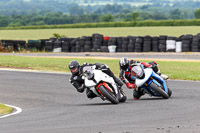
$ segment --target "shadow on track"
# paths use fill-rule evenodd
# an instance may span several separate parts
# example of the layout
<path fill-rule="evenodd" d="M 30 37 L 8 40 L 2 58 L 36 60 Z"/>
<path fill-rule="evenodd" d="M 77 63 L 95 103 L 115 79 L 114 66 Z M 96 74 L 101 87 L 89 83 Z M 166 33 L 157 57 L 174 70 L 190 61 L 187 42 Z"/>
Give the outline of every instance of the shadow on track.
<path fill-rule="evenodd" d="M 168 100 L 170 99 L 166 99 L 159 97 L 152 97 L 148 98 L 142 98 L 138 100 L 131 99 L 127 99 L 126 103 L 127 101 L 130 102 L 141 101 L 145 101 L 158 100 Z"/>
<path fill-rule="evenodd" d="M 77 104 L 69 105 L 72 106 L 107 106 L 111 105 L 112 106 L 124 104 L 130 104 L 134 102 L 130 100 L 130 102 L 127 98 L 128 101 L 127 101 L 123 103 L 113 104 L 108 102 L 102 103 L 89 103 Z"/>

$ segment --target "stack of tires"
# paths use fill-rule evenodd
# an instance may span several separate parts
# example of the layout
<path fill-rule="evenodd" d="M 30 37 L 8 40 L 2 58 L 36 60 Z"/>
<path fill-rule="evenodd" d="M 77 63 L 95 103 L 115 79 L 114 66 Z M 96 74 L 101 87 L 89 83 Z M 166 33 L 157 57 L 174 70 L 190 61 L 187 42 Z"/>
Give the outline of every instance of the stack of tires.
<path fill-rule="evenodd" d="M 70 38 L 62 38 L 62 52 L 70 52 Z"/>
<path fill-rule="evenodd" d="M 71 38 L 70 41 L 70 52 L 76 52 L 76 43 L 77 39 L 73 38 Z"/>
<path fill-rule="evenodd" d="M 92 46 L 92 37 L 88 36 L 84 36 L 83 38 L 85 41 L 85 45 L 84 46 L 85 52 L 91 52 Z"/>
<path fill-rule="evenodd" d="M 117 37 L 117 52 L 122 52 L 122 44 L 123 40 L 122 42 L 122 37 Z"/>
<path fill-rule="evenodd" d="M 108 41 L 108 46 L 115 45 L 116 47 L 117 43 L 117 38 L 113 37 L 111 37 Z"/>
<path fill-rule="evenodd" d="M 162 35 L 160 36 L 159 37 L 159 52 L 166 52 L 166 44 L 167 36 L 163 35 Z"/>
<path fill-rule="evenodd" d="M 85 52 L 85 40 L 82 38 L 77 38 L 76 41 L 76 47 L 75 45 L 76 49 L 76 52 Z"/>
<path fill-rule="evenodd" d="M 159 52 L 159 38 L 157 37 L 152 37 L 152 51 L 155 52 Z"/>
<path fill-rule="evenodd" d="M 194 52 L 200 52 L 199 46 L 200 44 L 200 37 L 198 36 L 194 36 L 193 39 L 191 46 L 191 51 Z"/>
<path fill-rule="evenodd" d="M 80 53 L 81 52 L 85 52 L 85 42 L 84 38 L 80 38 L 79 42 L 81 47 Z"/>
<path fill-rule="evenodd" d="M 46 41 L 49 41 L 49 39 L 40 39 L 41 44 L 41 48 L 40 51 L 46 50 L 45 49 Z"/>
<path fill-rule="evenodd" d="M 15 40 L 14 39 L 13 44 L 14 51 L 18 51 L 22 50 L 26 48 L 26 41 L 22 40 Z"/>
<path fill-rule="evenodd" d="M 62 44 L 62 43 L 61 39 L 57 39 L 54 43 L 53 48 L 53 52 L 61 52 Z"/>
<path fill-rule="evenodd" d="M 75 50 L 76 48 L 75 52 L 81 52 L 81 49 L 80 38 L 78 38 L 75 43 Z"/>
<path fill-rule="evenodd" d="M 192 35 L 186 35 L 182 37 L 182 52 L 187 52 L 191 51 L 191 45 L 193 37 Z"/>
<path fill-rule="evenodd" d="M 53 37 L 48 40 L 50 41 L 46 41 L 45 44 L 45 51 L 48 52 L 52 52 L 53 50 L 53 48 L 54 42 L 58 39 Z"/>
<path fill-rule="evenodd" d="M 103 44 L 103 35 L 99 34 L 93 34 L 93 51 L 96 52 L 100 52 L 101 45 Z"/>
<path fill-rule="evenodd" d="M 14 49 L 13 46 L 13 40 L 1 40 L 3 46 L 5 50 L 9 50 L 9 51 Z"/>
<path fill-rule="evenodd" d="M 142 52 L 143 50 L 143 37 L 137 37 L 136 40 L 135 46 L 135 50 L 133 51 L 138 52 Z"/>
<path fill-rule="evenodd" d="M 151 44 L 152 46 L 152 40 L 151 36 L 146 36 L 144 37 L 143 48 L 143 52 L 150 52 L 152 47 Z"/>
<path fill-rule="evenodd" d="M 49 41 L 51 40 L 45 42 L 45 51 L 48 52 L 52 52 L 53 50 L 53 41 Z"/>
<path fill-rule="evenodd" d="M 135 49 L 136 37 L 132 36 L 129 36 L 128 50 L 128 52 L 134 52 Z"/>
<path fill-rule="evenodd" d="M 128 50 L 129 38 L 127 37 L 123 37 L 122 40 L 122 52 L 128 52 Z"/>
<path fill-rule="evenodd" d="M 166 46 L 166 51 L 169 52 L 175 52 L 176 50 L 176 37 L 169 37 L 171 36 L 167 37 Z"/>
<path fill-rule="evenodd" d="M 106 51 L 103 52 L 111 52 L 112 47 L 113 48 L 113 52 L 116 52 L 117 44 L 117 38 L 116 37 L 113 37 L 109 38 L 107 49 L 105 47 Z M 114 49 L 115 49 L 115 50 L 114 51 Z"/>

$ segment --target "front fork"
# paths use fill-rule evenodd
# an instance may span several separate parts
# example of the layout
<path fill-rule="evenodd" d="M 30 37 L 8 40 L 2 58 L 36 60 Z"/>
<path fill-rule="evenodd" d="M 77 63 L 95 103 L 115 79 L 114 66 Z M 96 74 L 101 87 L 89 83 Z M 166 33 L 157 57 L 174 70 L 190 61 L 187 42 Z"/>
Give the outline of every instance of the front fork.
<path fill-rule="evenodd" d="M 100 91 L 98 88 L 99 88 L 99 86 L 103 85 L 105 88 L 106 89 L 111 92 L 117 95 L 116 96 L 119 100 L 121 97 L 120 93 L 120 89 L 117 85 L 118 92 L 115 93 L 115 90 L 114 92 L 106 82 L 104 82 L 100 83 L 97 87 L 95 87 L 98 92 L 99 93 L 101 98 L 104 100 L 105 100 L 104 96 L 105 97 Z"/>

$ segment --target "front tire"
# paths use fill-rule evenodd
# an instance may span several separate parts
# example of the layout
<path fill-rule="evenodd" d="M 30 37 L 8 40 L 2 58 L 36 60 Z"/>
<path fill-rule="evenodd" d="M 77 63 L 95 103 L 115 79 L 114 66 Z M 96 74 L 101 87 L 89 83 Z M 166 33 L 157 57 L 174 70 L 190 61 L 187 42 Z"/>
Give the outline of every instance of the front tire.
<path fill-rule="evenodd" d="M 114 104 L 118 104 L 119 102 L 118 98 L 111 92 L 102 85 L 98 88 L 100 91 L 106 98 L 108 100 L 112 103 Z"/>
<path fill-rule="evenodd" d="M 170 98 L 172 94 L 172 93 L 171 89 L 168 88 L 168 94 Z"/>
<path fill-rule="evenodd" d="M 150 86 L 157 94 L 161 95 L 164 99 L 168 99 L 169 97 L 169 95 L 160 87 L 153 82 L 150 84 Z"/>
<path fill-rule="evenodd" d="M 125 93 L 121 90 L 120 92 L 122 96 L 122 98 L 118 101 L 121 102 L 125 102 L 127 99 L 127 97 Z"/>

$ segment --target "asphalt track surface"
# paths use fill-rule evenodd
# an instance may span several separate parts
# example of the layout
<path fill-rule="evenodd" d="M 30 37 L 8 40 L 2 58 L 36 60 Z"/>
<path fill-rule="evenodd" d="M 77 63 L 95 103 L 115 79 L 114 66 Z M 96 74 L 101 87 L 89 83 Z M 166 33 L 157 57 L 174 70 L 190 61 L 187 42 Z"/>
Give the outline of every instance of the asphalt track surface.
<path fill-rule="evenodd" d="M 98 98 L 90 100 L 86 97 L 85 93 L 81 94 L 76 91 L 70 84 L 68 81 L 70 75 L 64 74 L 58 74 L 38 73 L 24 72 L 4 71 L 0 70 L 0 102 L 17 106 L 22 108 L 23 112 L 17 115 L 11 116 L 6 118 L 0 119 L 0 133 L 89 133 L 157 133 L 200 133 L 200 82 L 184 81 L 175 81 L 169 80 L 168 83 L 173 93 L 171 98 L 166 100 L 158 98 L 149 97 L 148 95 L 143 96 L 140 100 L 132 100 L 132 90 L 124 89 L 128 97 L 127 101 L 125 103 L 121 103 L 117 105 L 113 105 L 107 101 L 103 101 Z"/>

